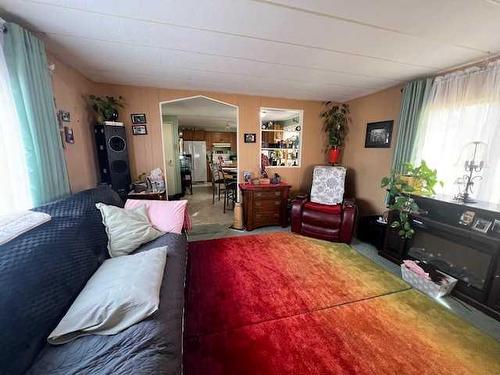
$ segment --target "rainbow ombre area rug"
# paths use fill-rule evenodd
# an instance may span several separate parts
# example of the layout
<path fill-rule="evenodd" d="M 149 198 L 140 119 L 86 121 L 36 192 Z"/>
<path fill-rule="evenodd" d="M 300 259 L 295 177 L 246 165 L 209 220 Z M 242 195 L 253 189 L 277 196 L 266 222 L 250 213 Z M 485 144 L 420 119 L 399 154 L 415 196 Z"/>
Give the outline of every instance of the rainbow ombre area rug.
<path fill-rule="evenodd" d="M 500 343 L 488 336 L 484 335 L 431 299 L 414 290 L 402 280 L 389 273 L 347 245 L 330 243 L 289 233 L 272 234 L 236 237 L 190 243 L 188 267 L 184 352 L 184 374 L 193 374 L 500 374 Z"/>

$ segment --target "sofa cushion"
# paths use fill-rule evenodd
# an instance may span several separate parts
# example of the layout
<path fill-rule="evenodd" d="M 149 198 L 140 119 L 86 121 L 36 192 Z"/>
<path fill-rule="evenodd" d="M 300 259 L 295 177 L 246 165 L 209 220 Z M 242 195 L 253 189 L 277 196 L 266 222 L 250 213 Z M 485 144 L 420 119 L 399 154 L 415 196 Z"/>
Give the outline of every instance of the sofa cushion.
<path fill-rule="evenodd" d="M 146 206 L 148 210 L 148 217 L 155 228 L 166 233 L 174 233 L 181 234 L 183 228 L 188 226 L 185 220 L 189 221 L 189 216 L 187 213 L 187 200 L 175 200 L 171 201 L 159 200 L 141 200 L 127 199 L 125 206 L 126 209 L 133 209 L 142 206 Z"/>
<path fill-rule="evenodd" d="M 311 202 L 328 205 L 334 205 L 342 203 L 343 199 L 346 170 L 344 167 L 332 166 L 315 166 L 313 174 L 313 181 L 311 191 Z"/>
<path fill-rule="evenodd" d="M 325 228 L 336 229 L 340 228 L 342 221 L 342 215 L 336 214 L 326 213 L 320 210 L 314 209 L 309 209 L 304 207 L 302 218 L 302 228 L 306 224 L 318 227 L 319 228 Z M 333 206 L 332 212 L 338 210 L 337 206 Z M 313 206 L 316 208 L 319 206 Z"/>
<path fill-rule="evenodd" d="M 141 321 L 157 311 L 159 303 L 159 294 L 166 261 L 167 247 L 164 246 L 132 255 L 109 259 L 104 262 L 89 280 L 61 321 L 48 338 L 48 342 L 52 344 L 64 344 L 77 338 L 91 334 L 104 335 L 111 335 L 116 334 Z"/>
<path fill-rule="evenodd" d="M 129 254 L 135 250 L 141 245 L 160 237 L 163 233 L 154 228 L 148 218 L 146 206 L 142 206 L 132 209 L 125 209 L 118 207 L 97 202 L 96 207 L 100 210 L 102 217 L 102 221 L 105 227 L 108 238 L 108 249 L 110 257 L 116 257 Z"/>
<path fill-rule="evenodd" d="M 161 246 L 167 246 L 167 262 L 160 292 L 160 304 L 157 312 L 144 320 L 115 335 L 109 336 L 89 335 L 78 339 L 64 345 L 53 345 L 47 344 L 26 375 L 106 374 L 120 375 L 139 374 L 182 374 L 182 336 L 184 297 L 184 284 L 186 264 L 186 249 L 187 243 L 185 235 L 167 234 L 141 247 L 137 251 L 146 251 Z"/>
<path fill-rule="evenodd" d="M 0 374 L 19 374 L 27 369 L 46 342 L 47 335 L 53 330 L 90 277 L 106 257 L 107 238 L 99 212 L 95 207 L 96 202 L 121 205 L 121 201 L 117 194 L 108 188 L 87 190 L 62 200 L 45 205 L 33 210 L 50 214 L 52 220 L 16 238 L 0 247 L 0 283 L 2 289 L 0 299 Z"/>
<path fill-rule="evenodd" d="M 304 209 L 312 210 L 317 212 L 321 212 L 326 214 L 335 215 L 341 215 L 342 211 L 342 206 L 341 204 L 333 205 L 328 205 L 311 202 L 308 202 L 304 204 Z"/>

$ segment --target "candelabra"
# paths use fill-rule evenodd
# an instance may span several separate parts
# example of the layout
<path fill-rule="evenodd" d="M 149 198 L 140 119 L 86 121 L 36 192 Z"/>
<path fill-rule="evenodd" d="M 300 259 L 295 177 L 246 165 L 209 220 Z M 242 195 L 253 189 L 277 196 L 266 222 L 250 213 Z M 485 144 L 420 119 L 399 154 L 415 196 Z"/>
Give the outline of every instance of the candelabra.
<path fill-rule="evenodd" d="M 459 192 L 456 196 L 455 199 L 459 200 L 465 203 L 474 203 L 475 201 L 471 196 L 475 182 L 482 180 L 482 176 L 476 175 L 481 172 L 485 166 L 484 160 L 476 160 L 478 157 L 478 152 L 479 146 L 485 146 L 486 144 L 484 142 L 476 141 L 472 142 L 466 146 L 473 146 L 472 159 L 465 160 L 464 167 L 465 172 L 466 172 L 460 180 L 463 185 L 465 186 L 463 192 Z"/>

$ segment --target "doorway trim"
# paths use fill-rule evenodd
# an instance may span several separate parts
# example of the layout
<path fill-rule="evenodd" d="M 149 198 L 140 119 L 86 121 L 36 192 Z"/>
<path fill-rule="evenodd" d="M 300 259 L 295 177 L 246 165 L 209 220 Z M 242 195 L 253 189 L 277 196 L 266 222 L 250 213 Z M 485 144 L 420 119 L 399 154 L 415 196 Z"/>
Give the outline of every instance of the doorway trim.
<path fill-rule="evenodd" d="M 185 97 L 169 100 L 159 102 L 160 126 L 161 133 L 162 147 L 163 168 L 165 175 L 165 181 L 166 179 L 166 160 L 165 156 L 164 147 L 163 120 L 162 105 L 182 101 L 193 99 L 202 98 L 218 103 L 226 105 L 232 107 L 236 109 L 236 125 L 237 129 L 236 134 L 237 141 L 236 143 L 237 165 L 238 172 L 237 177 L 237 186 L 240 182 L 240 158 L 239 145 L 240 135 L 239 110 L 239 106 L 234 104 L 229 103 L 203 95 L 195 95 L 193 96 Z M 238 186 L 237 189 L 237 200 L 241 199 L 240 198 L 240 194 Z M 167 198 L 168 196 L 168 185 L 167 188 Z"/>

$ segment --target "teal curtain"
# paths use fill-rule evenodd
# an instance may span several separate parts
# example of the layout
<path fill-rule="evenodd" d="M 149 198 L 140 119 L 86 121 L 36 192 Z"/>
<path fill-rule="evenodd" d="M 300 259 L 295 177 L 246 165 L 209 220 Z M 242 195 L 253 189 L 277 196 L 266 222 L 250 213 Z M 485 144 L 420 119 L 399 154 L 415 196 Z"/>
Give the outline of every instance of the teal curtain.
<path fill-rule="evenodd" d="M 423 114 L 425 108 L 425 104 L 428 100 L 433 80 L 431 77 L 410 82 L 406 84 L 403 90 L 403 94 L 399 120 L 399 128 L 397 138 L 396 146 L 393 159 L 392 168 L 398 172 L 402 172 L 405 163 L 411 162 L 414 150 L 417 133 Z"/>
<path fill-rule="evenodd" d="M 29 178 L 32 201 L 35 206 L 60 198 L 68 194 L 70 190 L 64 156 L 62 148 L 55 110 L 51 79 L 49 73 L 47 59 L 43 42 L 28 31 L 14 23 L 7 23 L 4 46 L 4 51 L 14 100 L 21 129 L 21 134 Z"/>

